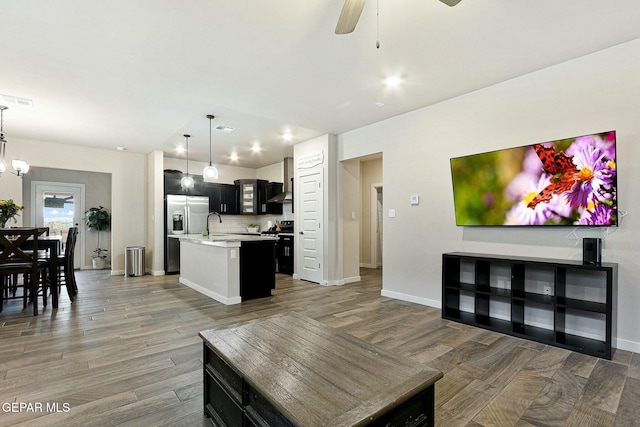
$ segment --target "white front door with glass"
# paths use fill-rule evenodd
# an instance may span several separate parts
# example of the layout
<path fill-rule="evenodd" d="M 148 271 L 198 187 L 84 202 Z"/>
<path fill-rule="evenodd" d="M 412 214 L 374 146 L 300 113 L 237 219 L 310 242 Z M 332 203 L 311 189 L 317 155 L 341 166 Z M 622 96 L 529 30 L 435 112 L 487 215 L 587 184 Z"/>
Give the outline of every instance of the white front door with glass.
<path fill-rule="evenodd" d="M 33 181 L 31 191 L 31 206 L 35 207 L 31 210 L 31 225 L 39 227 L 48 227 L 52 236 L 61 236 L 63 243 L 67 240 L 68 228 L 78 225 L 79 230 L 74 262 L 75 266 L 82 266 L 81 262 L 84 249 L 83 227 L 81 225 L 84 209 L 84 194 L 85 188 L 84 184 Z"/>

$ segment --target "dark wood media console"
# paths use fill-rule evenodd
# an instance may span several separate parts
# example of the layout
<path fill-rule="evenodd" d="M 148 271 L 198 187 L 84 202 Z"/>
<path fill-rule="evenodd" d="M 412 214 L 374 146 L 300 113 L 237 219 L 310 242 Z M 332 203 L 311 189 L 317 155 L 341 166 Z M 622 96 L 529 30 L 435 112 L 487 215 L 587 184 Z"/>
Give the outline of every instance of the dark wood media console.
<path fill-rule="evenodd" d="M 443 253 L 442 294 L 442 317 L 447 319 L 608 359 L 612 358 L 612 337 L 616 335 L 617 267 L 616 263 L 585 264 L 581 261 L 486 255 L 480 253 Z"/>
<path fill-rule="evenodd" d="M 443 376 L 441 372 L 405 358 L 390 353 L 299 314 L 283 315 L 232 328 L 208 330 L 200 333 L 204 343 L 204 413 L 215 426 L 392 426 L 413 427 L 434 425 L 434 383 Z"/>

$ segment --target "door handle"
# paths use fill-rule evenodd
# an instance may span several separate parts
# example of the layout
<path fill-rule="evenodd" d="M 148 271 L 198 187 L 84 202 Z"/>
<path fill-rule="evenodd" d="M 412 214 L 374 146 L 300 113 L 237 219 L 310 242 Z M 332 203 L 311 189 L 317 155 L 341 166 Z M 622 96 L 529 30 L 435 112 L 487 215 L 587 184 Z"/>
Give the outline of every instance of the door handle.
<path fill-rule="evenodd" d="M 302 231 L 300 231 L 299 234 L 302 235 L 305 233 Z"/>

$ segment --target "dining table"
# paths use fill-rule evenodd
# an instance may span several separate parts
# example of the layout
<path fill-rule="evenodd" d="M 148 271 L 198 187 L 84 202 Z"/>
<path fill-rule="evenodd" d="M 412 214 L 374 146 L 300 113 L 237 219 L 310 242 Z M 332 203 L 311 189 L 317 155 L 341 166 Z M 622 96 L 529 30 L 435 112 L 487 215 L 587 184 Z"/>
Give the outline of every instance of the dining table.
<path fill-rule="evenodd" d="M 58 302 L 59 298 L 58 291 L 58 258 L 62 250 L 62 237 L 55 235 L 47 235 L 43 234 L 39 236 L 37 245 L 38 251 L 46 250 L 48 253 L 47 260 L 49 264 L 48 273 L 52 299 L 52 305 L 54 309 L 58 309 Z M 75 291 L 70 290 L 67 283 L 67 290 L 69 294 L 69 298 L 73 301 L 75 295 Z M 31 249 L 33 246 L 33 241 L 25 241 L 25 249 Z"/>

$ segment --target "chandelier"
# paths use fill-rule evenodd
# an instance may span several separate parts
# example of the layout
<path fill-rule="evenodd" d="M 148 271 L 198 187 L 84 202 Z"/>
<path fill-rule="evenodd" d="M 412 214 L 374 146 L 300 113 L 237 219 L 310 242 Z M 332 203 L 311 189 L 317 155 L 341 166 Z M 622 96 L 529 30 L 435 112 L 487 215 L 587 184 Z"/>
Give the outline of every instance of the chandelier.
<path fill-rule="evenodd" d="M 7 142 L 5 139 L 5 134 L 3 128 L 3 112 L 9 108 L 0 104 L 0 174 L 6 171 L 13 173 L 19 176 L 26 174 L 29 170 L 29 166 L 27 162 L 18 159 L 14 159 L 11 163 L 14 171 L 9 170 L 7 166 L 6 159 L 6 148 Z"/>

